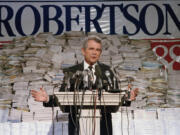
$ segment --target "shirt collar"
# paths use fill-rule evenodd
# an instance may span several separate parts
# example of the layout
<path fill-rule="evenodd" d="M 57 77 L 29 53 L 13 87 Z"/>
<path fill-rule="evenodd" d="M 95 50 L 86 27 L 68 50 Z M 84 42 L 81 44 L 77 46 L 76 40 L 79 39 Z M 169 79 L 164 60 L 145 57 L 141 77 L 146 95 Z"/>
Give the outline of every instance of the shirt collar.
<path fill-rule="evenodd" d="M 84 59 L 84 71 L 86 68 L 87 70 L 89 66 L 90 66 Z M 95 72 L 95 66 L 97 65 L 97 61 L 94 65 L 91 66 L 94 68 L 92 68 Z"/>

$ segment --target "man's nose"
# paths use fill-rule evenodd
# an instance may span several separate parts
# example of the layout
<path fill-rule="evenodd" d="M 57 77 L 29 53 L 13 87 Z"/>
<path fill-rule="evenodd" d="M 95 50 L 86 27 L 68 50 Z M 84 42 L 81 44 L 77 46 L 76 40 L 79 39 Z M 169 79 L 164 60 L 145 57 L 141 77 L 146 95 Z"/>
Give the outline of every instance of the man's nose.
<path fill-rule="evenodd" d="M 93 54 L 97 54 L 99 52 L 95 50 L 94 49 Z"/>
<path fill-rule="evenodd" d="M 95 55 L 96 53 L 96 51 L 93 51 L 92 54 Z"/>

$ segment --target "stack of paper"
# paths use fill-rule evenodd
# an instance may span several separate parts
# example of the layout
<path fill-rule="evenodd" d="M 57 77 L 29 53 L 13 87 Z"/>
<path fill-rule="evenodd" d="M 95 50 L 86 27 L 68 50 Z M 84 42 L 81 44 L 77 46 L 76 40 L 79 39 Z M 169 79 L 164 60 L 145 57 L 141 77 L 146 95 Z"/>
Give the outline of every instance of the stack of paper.
<path fill-rule="evenodd" d="M 84 58 L 81 53 L 82 44 L 86 35 L 96 35 L 102 38 L 102 53 L 99 61 L 113 67 L 115 70 L 115 76 L 117 77 L 119 84 L 119 88 L 123 90 L 128 90 L 128 85 L 132 85 L 132 89 L 139 88 L 139 93 L 135 102 L 132 102 L 132 107 L 136 108 L 153 107 L 162 107 L 167 101 L 169 106 L 174 103 L 179 104 L 178 89 L 179 91 L 178 83 L 176 84 L 173 78 L 178 78 L 173 76 L 169 76 L 169 85 L 170 87 L 167 92 L 167 84 L 164 78 L 165 75 L 162 68 L 162 64 L 158 62 L 156 57 L 151 49 L 150 41 L 146 40 L 134 40 L 130 39 L 126 36 L 118 35 L 107 35 L 100 33 L 90 32 L 86 34 L 81 31 L 79 32 L 76 31 L 72 32 L 65 32 L 64 34 L 55 36 L 51 33 L 41 33 L 35 36 L 30 36 L 14 39 L 12 43 L 9 44 L 0 51 L 0 86 L 4 89 L 0 91 L 1 95 L 0 97 L 1 101 L 0 106 L 6 106 L 11 107 L 11 101 L 13 100 L 12 107 L 23 110 L 22 112 L 29 110 L 28 114 L 23 113 L 21 119 L 32 120 L 37 119 L 37 117 L 41 117 L 40 113 L 40 109 L 44 110 L 40 104 L 35 105 L 31 100 L 30 93 L 30 89 L 38 90 L 42 88 L 46 90 L 48 94 L 53 94 L 54 91 L 59 91 L 64 77 L 63 69 L 82 62 Z M 51 119 L 51 115 L 45 116 L 46 113 L 53 114 L 48 109 L 39 120 L 43 120 Z M 166 101 L 166 91 L 168 96 Z"/>
<path fill-rule="evenodd" d="M 8 119 L 9 109 L 7 108 L 1 108 L 0 106 L 0 123 L 3 123 L 8 121 Z"/>
<path fill-rule="evenodd" d="M 110 65 L 111 63 L 111 58 L 108 50 L 103 50 L 101 55 L 99 61 L 105 64 Z"/>
<path fill-rule="evenodd" d="M 172 71 L 174 72 L 170 72 L 168 76 L 168 85 L 169 87 L 167 93 L 167 103 L 169 107 L 180 107 L 180 82 L 179 84 L 180 80 L 180 72 L 176 71 Z"/>
<path fill-rule="evenodd" d="M 13 122 L 22 122 L 22 110 L 11 108 L 9 114 L 8 121 Z"/>
<path fill-rule="evenodd" d="M 0 88 L 0 108 L 10 108 L 11 107 L 11 103 L 13 99 L 12 88 L 11 86 L 3 86 L 1 87 Z"/>

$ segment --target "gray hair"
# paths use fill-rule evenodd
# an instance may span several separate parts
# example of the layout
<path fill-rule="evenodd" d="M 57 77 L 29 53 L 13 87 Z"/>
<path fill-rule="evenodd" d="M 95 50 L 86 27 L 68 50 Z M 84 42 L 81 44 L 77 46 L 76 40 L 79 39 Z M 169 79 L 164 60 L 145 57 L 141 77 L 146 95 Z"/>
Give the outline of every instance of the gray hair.
<path fill-rule="evenodd" d="M 86 49 L 87 47 L 87 42 L 90 40 L 94 40 L 96 42 L 101 44 L 102 46 L 102 39 L 96 35 L 91 35 L 87 37 L 86 37 L 84 41 L 83 40 L 82 48 Z"/>

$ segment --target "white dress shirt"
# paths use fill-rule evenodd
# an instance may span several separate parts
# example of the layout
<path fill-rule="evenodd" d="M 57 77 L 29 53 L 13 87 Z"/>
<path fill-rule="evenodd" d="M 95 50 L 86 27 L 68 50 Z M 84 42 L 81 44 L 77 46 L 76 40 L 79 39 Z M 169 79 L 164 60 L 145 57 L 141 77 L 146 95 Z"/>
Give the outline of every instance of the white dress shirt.
<path fill-rule="evenodd" d="M 95 71 L 95 67 L 97 64 L 96 62 L 93 66 L 92 64 L 93 77 L 93 83 L 95 83 L 96 79 Z M 84 59 L 84 70 L 86 70 L 86 69 L 90 71 L 89 66 L 90 66 Z"/>

